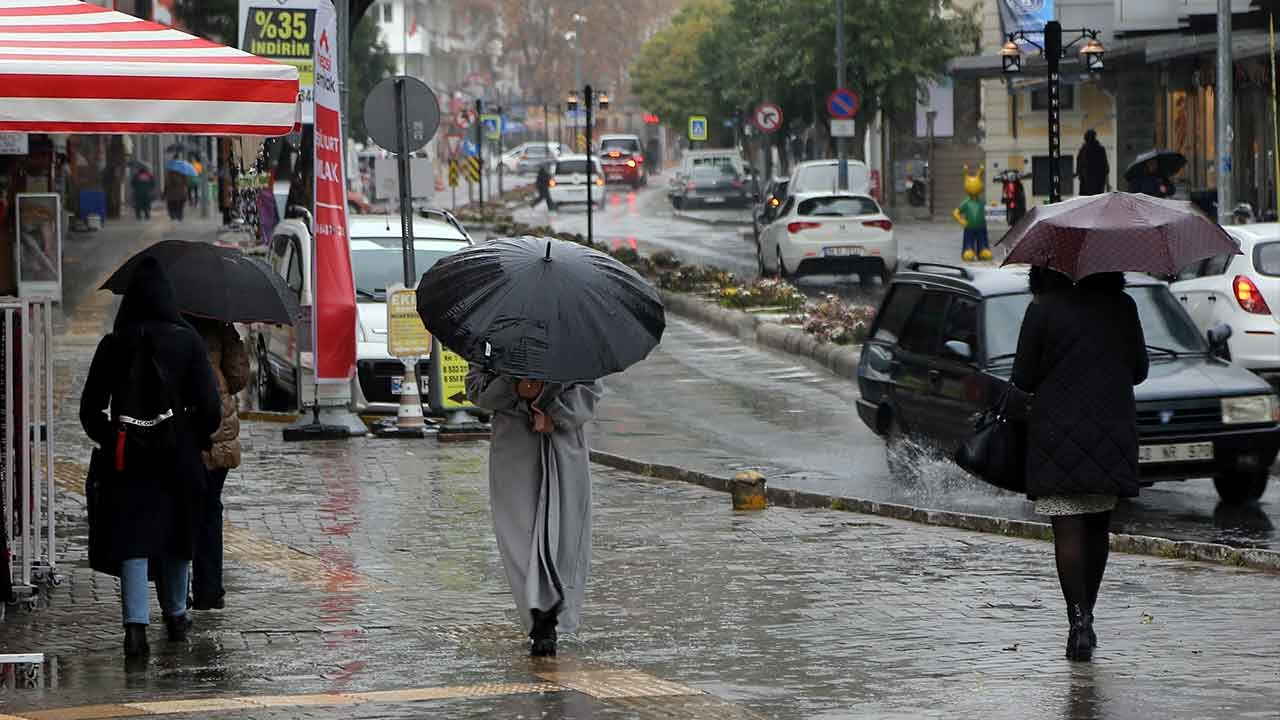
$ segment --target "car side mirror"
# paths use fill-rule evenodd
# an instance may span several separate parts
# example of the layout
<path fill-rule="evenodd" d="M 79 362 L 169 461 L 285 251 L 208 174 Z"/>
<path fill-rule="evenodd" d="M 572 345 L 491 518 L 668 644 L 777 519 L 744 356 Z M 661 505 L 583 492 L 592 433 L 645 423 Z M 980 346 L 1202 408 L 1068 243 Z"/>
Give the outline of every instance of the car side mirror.
<path fill-rule="evenodd" d="M 1228 324 L 1223 323 L 1210 328 L 1206 333 L 1206 337 L 1211 349 L 1216 353 L 1226 349 L 1228 340 L 1233 336 L 1233 328 Z"/>
<path fill-rule="evenodd" d="M 957 340 L 951 340 L 944 343 L 944 348 L 946 355 L 953 359 L 959 360 L 965 362 L 971 362 L 973 359 L 973 351 L 969 343 Z"/>
<path fill-rule="evenodd" d="M 868 344 L 866 347 L 867 362 L 871 369 L 880 373 L 887 373 L 893 368 L 893 359 L 890 351 L 880 346 Z"/>

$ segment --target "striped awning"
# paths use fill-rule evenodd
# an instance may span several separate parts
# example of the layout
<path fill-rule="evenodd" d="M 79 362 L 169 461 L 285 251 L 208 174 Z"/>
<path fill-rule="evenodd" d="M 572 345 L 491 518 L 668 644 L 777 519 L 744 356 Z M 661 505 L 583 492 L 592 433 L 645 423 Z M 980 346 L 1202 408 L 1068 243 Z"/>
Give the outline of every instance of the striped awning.
<path fill-rule="evenodd" d="M 59 133 L 166 133 L 220 135 L 283 135 L 293 130 L 297 117 L 298 74 L 296 67 L 274 62 L 132 16 L 74 0 L 0 0 L 0 131 Z"/>

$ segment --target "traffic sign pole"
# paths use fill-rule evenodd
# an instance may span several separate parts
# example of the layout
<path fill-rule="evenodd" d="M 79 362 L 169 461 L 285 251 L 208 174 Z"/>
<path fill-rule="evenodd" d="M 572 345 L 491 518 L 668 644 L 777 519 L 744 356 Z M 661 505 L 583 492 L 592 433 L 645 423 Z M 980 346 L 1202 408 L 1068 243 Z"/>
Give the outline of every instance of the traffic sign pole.
<path fill-rule="evenodd" d="M 405 78 L 397 78 L 395 82 L 397 127 L 399 134 L 398 172 L 399 178 L 400 211 L 402 231 L 402 246 L 404 281 L 406 288 L 416 288 L 415 247 L 413 231 L 412 204 L 409 141 Z"/>
<path fill-rule="evenodd" d="M 845 0 L 835 0 L 836 10 L 836 41 L 837 85 L 841 88 L 845 88 L 846 78 L 845 37 Z M 843 191 L 848 189 L 848 151 L 846 139 L 842 137 L 837 139 L 838 163 L 838 188 Z"/>
<path fill-rule="evenodd" d="M 476 142 L 477 152 L 476 157 L 480 162 L 480 172 L 478 196 L 479 210 L 479 215 L 482 223 L 484 220 L 484 183 L 483 160 L 483 123 L 475 123 L 476 133 Z M 475 112 L 477 119 L 482 111 L 482 101 L 478 99 L 475 102 Z"/>

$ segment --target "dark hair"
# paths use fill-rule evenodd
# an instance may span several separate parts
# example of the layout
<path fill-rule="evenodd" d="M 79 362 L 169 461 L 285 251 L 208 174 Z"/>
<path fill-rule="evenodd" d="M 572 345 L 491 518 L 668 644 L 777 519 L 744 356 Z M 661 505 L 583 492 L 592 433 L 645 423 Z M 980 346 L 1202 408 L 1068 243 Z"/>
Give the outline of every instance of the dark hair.
<path fill-rule="evenodd" d="M 1093 274 L 1081 279 L 1077 285 L 1082 289 L 1097 292 L 1122 292 L 1126 285 L 1125 275 L 1121 272 L 1103 272 Z"/>
<path fill-rule="evenodd" d="M 1068 276 L 1045 266 L 1033 265 L 1030 270 L 1028 281 L 1029 288 L 1033 295 L 1040 295 L 1072 288 L 1072 282 Z"/>

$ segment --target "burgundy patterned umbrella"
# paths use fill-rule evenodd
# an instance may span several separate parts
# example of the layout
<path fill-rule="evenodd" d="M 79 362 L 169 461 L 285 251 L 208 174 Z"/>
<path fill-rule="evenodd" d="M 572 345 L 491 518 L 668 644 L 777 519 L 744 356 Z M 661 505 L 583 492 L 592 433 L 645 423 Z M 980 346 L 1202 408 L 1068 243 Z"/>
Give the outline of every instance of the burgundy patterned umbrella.
<path fill-rule="evenodd" d="M 1222 254 L 1240 254 L 1238 244 L 1215 222 L 1190 203 L 1130 193 L 1114 192 L 1106 194 L 1085 196 L 1054 204 L 1035 207 L 1006 233 L 997 244 L 1004 244 L 1011 248 L 1003 264 L 1027 264 L 1044 266 L 1060 271 L 1076 280 L 1095 273 L 1117 271 L 1145 272 L 1170 277 L 1195 261 Z"/>

